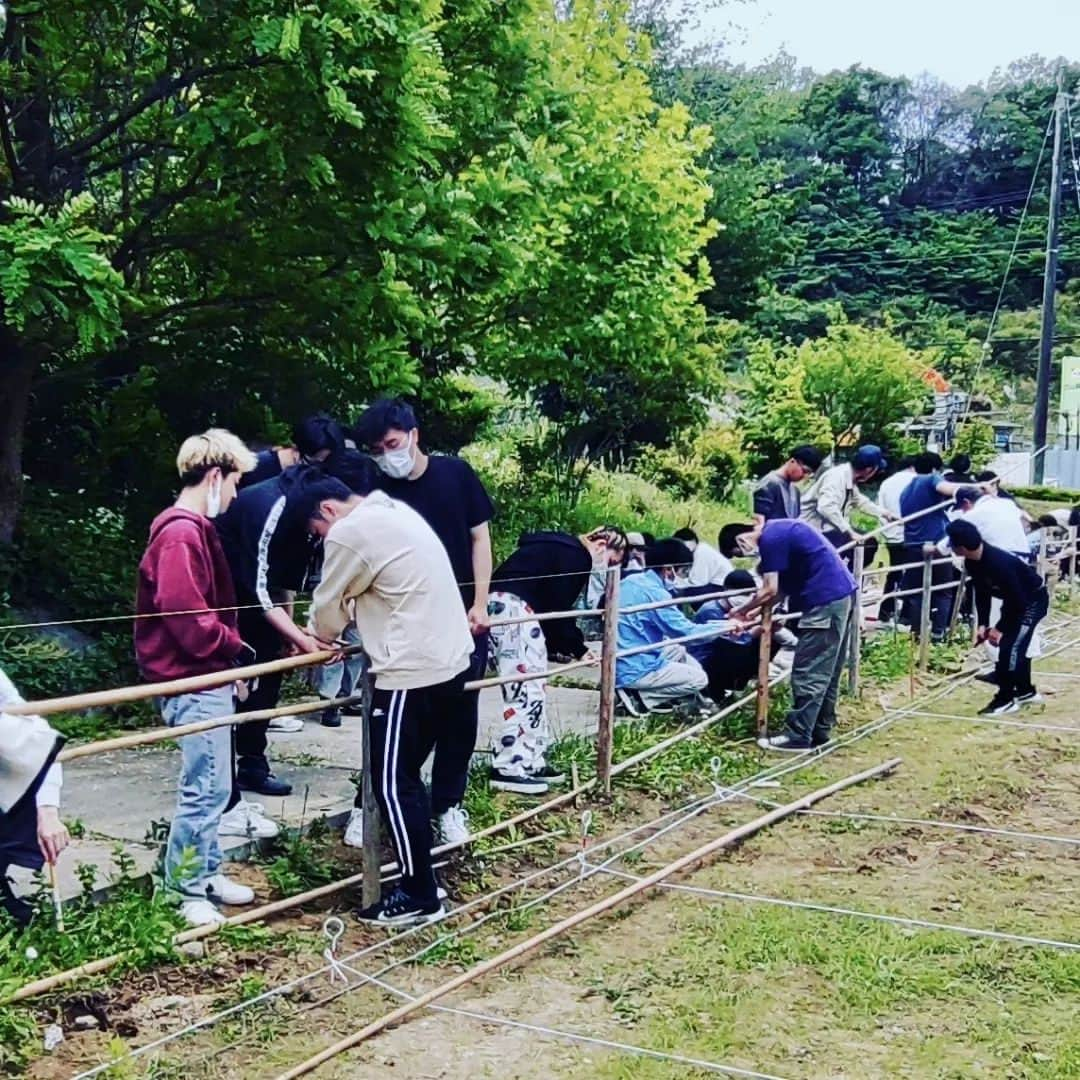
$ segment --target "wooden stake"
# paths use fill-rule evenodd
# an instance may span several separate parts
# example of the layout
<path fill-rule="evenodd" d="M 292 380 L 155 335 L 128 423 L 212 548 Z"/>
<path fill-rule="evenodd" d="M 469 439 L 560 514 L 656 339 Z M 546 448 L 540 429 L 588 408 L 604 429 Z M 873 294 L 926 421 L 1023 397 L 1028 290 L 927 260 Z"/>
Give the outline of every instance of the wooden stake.
<path fill-rule="evenodd" d="M 278 1076 L 277 1080 L 294 1080 L 400 1022 L 419 1010 L 486 975 L 526 955 L 589 920 L 614 908 L 724 849 L 732 847 L 775 823 L 801 811 L 846 788 L 895 770 L 901 763 L 901 759 L 894 758 L 875 767 L 845 778 L 771 811 L 712 840 L 666 866 L 552 925 L 536 935 L 473 967 L 397 1008 Z"/>
<path fill-rule="evenodd" d="M 950 616 L 950 622 L 948 635 L 951 642 L 954 636 L 959 616 L 960 610 L 962 606 L 967 580 L 967 574 L 966 561 L 962 566 Z"/>
<path fill-rule="evenodd" d="M 617 565 L 608 568 L 605 584 L 603 632 L 601 659 L 601 671 L 597 745 L 597 778 L 605 795 L 610 793 L 615 696 L 616 661 L 618 642 L 618 620 L 621 568 Z"/>
<path fill-rule="evenodd" d="M 923 567 L 921 601 L 919 637 L 919 666 L 920 672 L 926 672 L 928 665 L 931 630 L 931 608 L 933 596 L 932 587 L 933 557 L 936 549 L 933 544 L 923 544 Z"/>
<path fill-rule="evenodd" d="M 865 551 L 864 546 L 860 541 L 853 550 L 853 567 L 852 571 L 856 584 L 849 634 L 848 675 L 848 690 L 851 695 L 858 696 L 860 689 L 860 673 L 863 607 L 862 605 Z"/>
<path fill-rule="evenodd" d="M 56 929 L 61 933 L 65 932 L 65 927 L 62 903 L 56 865 L 52 860 L 47 863 L 55 915 Z"/>
<path fill-rule="evenodd" d="M 768 737 L 768 718 L 770 699 L 770 690 L 769 669 L 771 661 L 771 653 L 773 614 L 773 604 L 771 601 L 763 605 L 761 620 L 762 631 L 759 641 L 758 669 L 756 693 L 756 731 L 759 738 Z"/>

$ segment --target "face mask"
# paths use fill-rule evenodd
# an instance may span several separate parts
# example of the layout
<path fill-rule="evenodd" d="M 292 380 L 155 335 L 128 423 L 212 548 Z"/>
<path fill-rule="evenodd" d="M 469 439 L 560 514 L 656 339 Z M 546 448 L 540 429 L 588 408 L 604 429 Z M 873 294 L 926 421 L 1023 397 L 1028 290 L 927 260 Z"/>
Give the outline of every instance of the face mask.
<path fill-rule="evenodd" d="M 214 518 L 220 514 L 221 510 L 221 500 L 223 481 L 219 475 L 216 480 L 212 482 L 207 495 L 207 506 L 206 513 L 208 518 Z"/>
<path fill-rule="evenodd" d="M 385 452 L 376 456 L 374 460 L 380 469 L 391 478 L 400 479 L 407 478 L 413 470 L 415 463 L 411 438 L 406 446 Z"/>

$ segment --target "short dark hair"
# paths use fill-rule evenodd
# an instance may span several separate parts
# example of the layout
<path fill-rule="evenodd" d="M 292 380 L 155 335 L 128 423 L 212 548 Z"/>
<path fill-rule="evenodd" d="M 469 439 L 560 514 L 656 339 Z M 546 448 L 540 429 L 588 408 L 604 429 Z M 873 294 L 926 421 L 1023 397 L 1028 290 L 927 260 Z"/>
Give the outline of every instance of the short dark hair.
<path fill-rule="evenodd" d="M 950 460 L 949 467 L 951 471 L 964 474 L 968 473 L 971 467 L 971 461 L 970 456 L 964 453 L 956 453 Z"/>
<path fill-rule="evenodd" d="M 980 483 L 983 483 L 996 480 L 998 478 L 998 474 L 991 470 L 983 470 L 975 476 L 975 480 Z"/>
<path fill-rule="evenodd" d="M 686 566 L 692 564 L 693 556 L 690 550 L 682 540 L 673 537 L 657 541 L 645 549 L 645 564 L 647 568 L 652 569 L 669 566 Z"/>
<path fill-rule="evenodd" d="M 1037 524 L 1043 527 L 1055 528 L 1060 527 L 1057 519 L 1051 514 L 1047 513 L 1039 516 L 1037 519 Z"/>
<path fill-rule="evenodd" d="M 655 535 L 646 531 L 642 531 L 641 534 L 646 546 L 655 544 L 657 539 Z"/>
<path fill-rule="evenodd" d="M 327 450 L 337 453 L 345 449 L 346 439 L 344 427 L 323 411 L 298 421 L 294 426 L 292 432 L 294 445 L 303 456 L 308 457 Z"/>
<path fill-rule="evenodd" d="M 735 557 L 741 553 L 737 540 L 737 536 L 753 531 L 753 524 L 730 523 L 722 527 L 718 535 L 718 548 L 721 554 L 728 558 Z"/>
<path fill-rule="evenodd" d="M 293 519 L 305 523 L 320 516 L 318 507 L 322 502 L 330 500 L 347 502 L 354 494 L 342 480 L 325 474 L 320 471 L 313 470 L 312 472 L 301 476 L 288 494 L 288 501 Z"/>
<path fill-rule="evenodd" d="M 358 444 L 369 447 L 380 441 L 390 429 L 408 432 L 418 427 L 417 417 L 412 407 L 402 399 L 394 398 L 380 398 L 365 409 L 354 425 L 354 433 Z"/>
<path fill-rule="evenodd" d="M 723 586 L 725 590 L 751 590 L 756 588 L 756 582 L 751 572 L 744 569 L 735 569 L 728 573 L 724 579 Z"/>
<path fill-rule="evenodd" d="M 970 522 L 961 519 L 950 522 L 946 529 L 946 534 L 953 548 L 962 548 L 969 551 L 973 551 L 979 548 L 983 542 L 982 537 L 977 527 Z"/>
<path fill-rule="evenodd" d="M 698 536 L 690 527 L 684 527 L 674 532 L 672 538 L 678 540 L 685 542 L 698 542 Z"/>
<path fill-rule="evenodd" d="M 354 493 L 364 497 L 379 486 L 379 470 L 370 456 L 356 449 L 349 448 L 333 456 L 325 463 L 325 474 L 341 481 Z"/>
<path fill-rule="evenodd" d="M 820 466 L 823 459 L 823 455 L 816 447 L 809 445 L 801 445 L 794 448 L 790 453 L 789 457 L 794 460 L 816 472 Z"/>
<path fill-rule="evenodd" d="M 943 464 L 941 457 L 937 454 L 931 451 L 925 451 L 915 457 L 913 463 L 916 473 L 922 475 L 928 475 L 943 468 Z"/>
<path fill-rule="evenodd" d="M 983 493 L 980 489 L 972 486 L 963 486 L 956 491 L 955 500 L 957 504 L 964 502 L 977 502 Z"/>

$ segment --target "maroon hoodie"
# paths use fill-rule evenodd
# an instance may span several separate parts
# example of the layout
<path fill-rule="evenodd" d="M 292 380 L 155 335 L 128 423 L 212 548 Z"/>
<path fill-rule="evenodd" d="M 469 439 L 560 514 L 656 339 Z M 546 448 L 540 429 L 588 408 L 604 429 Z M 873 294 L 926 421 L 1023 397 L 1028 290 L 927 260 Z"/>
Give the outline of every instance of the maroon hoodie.
<path fill-rule="evenodd" d="M 189 614 L 135 619 L 134 635 L 136 658 L 144 678 L 153 682 L 225 670 L 245 647 L 237 629 L 236 611 L 209 611 L 237 604 L 230 571 L 213 522 L 200 514 L 174 507 L 162 512 L 151 524 L 149 542 L 138 569 L 137 612 L 140 616 L 174 612 L 193 612 Z"/>

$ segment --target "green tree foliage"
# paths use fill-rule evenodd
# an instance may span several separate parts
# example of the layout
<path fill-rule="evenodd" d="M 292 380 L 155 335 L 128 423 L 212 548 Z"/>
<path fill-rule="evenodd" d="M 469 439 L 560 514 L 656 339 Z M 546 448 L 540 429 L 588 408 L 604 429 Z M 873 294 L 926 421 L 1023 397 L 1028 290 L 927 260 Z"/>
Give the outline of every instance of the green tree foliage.
<path fill-rule="evenodd" d="M 993 427 L 987 422 L 976 417 L 969 419 L 959 427 L 953 447 L 954 452 L 967 454 L 970 458 L 973 472 L 984 470 L 997 453 Z"/>

